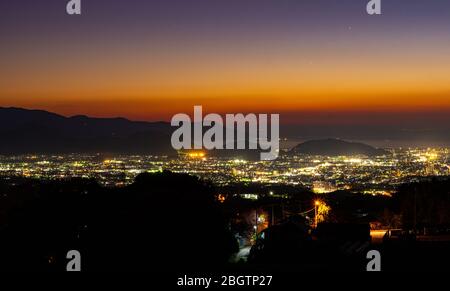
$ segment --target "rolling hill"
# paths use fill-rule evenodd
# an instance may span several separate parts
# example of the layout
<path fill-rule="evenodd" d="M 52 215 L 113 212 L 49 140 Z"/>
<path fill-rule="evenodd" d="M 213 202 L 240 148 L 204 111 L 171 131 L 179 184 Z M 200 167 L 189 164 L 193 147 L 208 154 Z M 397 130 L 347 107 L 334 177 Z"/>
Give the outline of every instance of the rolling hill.
<path fill-rule="evenodd" d="M 388 152 L 382 149 L 379 149 L 366 144 L 354 142 L 350 142 L 337 139 L 325 139 L 321 140 L 314 140 L 305 142 L 298 145 L 293 148 L 289 153 L 292 154 L 318 155 L 327 156 L 342 156 L 346 155 L 348 156 L 355 155 L 378 156 L 387 154 Z"/>

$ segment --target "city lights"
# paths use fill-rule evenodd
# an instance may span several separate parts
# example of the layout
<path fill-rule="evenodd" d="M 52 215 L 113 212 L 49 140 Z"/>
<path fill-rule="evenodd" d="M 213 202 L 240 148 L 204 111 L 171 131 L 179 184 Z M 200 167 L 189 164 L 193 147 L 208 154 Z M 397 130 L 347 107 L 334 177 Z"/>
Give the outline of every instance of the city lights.
<path fill-rule="evenodd" d="M 203 152 L 191 152 L 188 154 L 189 158 L 203 158 L 207 155 Z"/>
<path fill-rule="evenodd" d="M 185 173 L 195 175 L 213 182 L 218 185 L 227 185 L 231 183 L 246 183 L 250 182 L 266 184 L 301 185 L 309 188 L 317 194 L 331 193 L 338 190 L 354 190 L 369 195 L 377 195 L 390 196 L 397 186 L 404 183 L 413 182 L 419 177 L 445 176 L 450 174 L 450 154 L 448 149 L 396 149 L 394 154 L 377 157 L 352 156 L 322 157 L 305 155 L 301 156 L 281 156 L 277 161 L 269 162 L 254 161 L 233 158 L 231 159 L 208 156 L 206 151 L 195 151 L 181 152 L 177 158 L 170 158 L 166 156 L 137 155 L 129 156 L 117 156 L 103 159 L 96 155 L 68 155 L 60 156 L 56 155 L 26 156 L 0 156 L 0 176 L 21 176 L 52 179 L 72 177 L 84 177 L 95 178 L 102 184 L 111 186 L 131 184 L 138 174 L 145 172 L 159 172 L 167 170 L 177 173 Z M 273 195 L 271 190 L 268 194 Z"/>

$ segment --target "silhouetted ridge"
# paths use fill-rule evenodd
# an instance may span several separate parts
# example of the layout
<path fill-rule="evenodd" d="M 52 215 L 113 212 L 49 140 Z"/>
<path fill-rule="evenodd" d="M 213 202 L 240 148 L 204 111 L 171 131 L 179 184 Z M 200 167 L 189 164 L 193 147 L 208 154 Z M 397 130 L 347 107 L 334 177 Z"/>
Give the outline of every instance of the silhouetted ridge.
<path fill-rule="evenodd" d="M 382 149 L 378 149 L 366 144 L 354 142 L 349 142 L 341 140 L 335 139 L 326 139 L 324 140 L 318 140 L 308 141 L 304 143 L 298 145 L 291 150 L 290 153 L 295 154 L 319 155 L 328 156 L 355 155 L 378 156 L 387 154 L 388 152 Z"/>
<path fill-rule="evenodd" d="M 29 110 L 17 108 L 0 108 L 0 134 L 2 142 L 0 146 L 0 154 L 43 153 L 94 153 L 101 152 L 131 154 L 175 154 L 170 143 L 170 137 L 172 130 L 170 124 L 161 122 L 136 122 L 121 118 L 92 118 L 82 115 L 67 117 L 41 110 Z"/>

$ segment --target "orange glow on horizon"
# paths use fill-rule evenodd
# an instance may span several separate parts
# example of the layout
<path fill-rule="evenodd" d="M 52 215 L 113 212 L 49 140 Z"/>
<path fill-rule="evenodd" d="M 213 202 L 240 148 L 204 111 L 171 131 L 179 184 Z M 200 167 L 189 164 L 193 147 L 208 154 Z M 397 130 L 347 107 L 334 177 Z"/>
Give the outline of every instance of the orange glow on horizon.
<path fill-rule="evenodd" d="M 332 52 L 321 46 L 302 47 L 295 43 L 290 46 L 268 47 L 264 50 L 252 46 L 247 48 L 231 47 L 230 52 L 196 51 L 159 52 L 155 56 L 143 50 L 131 56 L 120 51 L 108 51 L 103 55 L 73 51 L 70 58 L 57 54 L 50 60 L 31 54 L 22 59 L 6 58 L 2 69 L 9 71 L 0 80 L 0 106 L 15 106 L 48 110 L 69 116 L 80 114 L 101 117 L 123 116 L 135 120 L 170 120 L 172 115 L 181 112 L 190 113 L 194 105 L 202 105 L 209 112 L 225 113 L 248 112 L 267 112 L 382 111 L 397 111 L 450 110 L 450 56 L 445 49 L 450 43 L 440 41 L 439 46 L 433 44 L 411 43 L 411 49 L 406 51 L 401 47 L 391 47 L 388 42 L 373 47 L 355 46 L 335 46 Z"/>
<path fill-rule="evenodd" d="M 168 121 L 175 113 L 184 113 L 192 115 L 194 105 L 203 105 L 205 114 L 214 112 L 219 114 L 234 113 L 247 113 L 251 112 L 258 113 L 305 113 L 342 112 L 350 113 L 367 112 L 412 112 L 450 112 L 450 94 L 444 94 L 428 95 L 424 93 L 424 95 L 394 96 L 382 97 L 372 96 L 340 98 L 328 98 L 324 96 L 308 97 L 255 97 L 251 96 L 204 98 L 117 98 L 113 99 L 101 98 L 89 100 L 69 100 L 59 101 L 48 99 L 41 100 L 38 105 L 34 100 L 16 99 L 3 99 L 1 106 L 6 107 L 22 107 L 30 109 L 42 109 L 68 116 L 83 114 L 94 117 L 124 117 L 134 120 L 157 120 Z"/>

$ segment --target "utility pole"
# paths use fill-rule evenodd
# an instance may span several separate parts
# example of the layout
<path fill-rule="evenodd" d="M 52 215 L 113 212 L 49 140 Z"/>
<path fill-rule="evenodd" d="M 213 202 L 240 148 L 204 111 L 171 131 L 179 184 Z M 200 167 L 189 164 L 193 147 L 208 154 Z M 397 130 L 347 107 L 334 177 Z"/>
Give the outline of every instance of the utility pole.
<path fill-rule="evenodd" d="M 255 239 L 257 238 L 258 230 L 258 212 L 256 207 L 255 210 L 255 228 L 254 226 L 255 230 Z"/>
<path fill-rule="evenodd" d="M 274 204 L 272 204 L 271 213 L 271 226 L 275 225 L 275 217 L 274 208 Z"/>
<path fill-rule="evenodd" d="M 320 204 L 320 203 L 317 199 L 314 204 L 315 215 L 314 218 L 315 216 L 314 221 L 314 228 L 317 228 L 318 224 L 318 207 Z"/>
<path fill-rule="evenodd" d="M 314 224 L 314 228 L 317 228 L 317 205 L 315 205 L 315 209 Z"/>
<path fill-rule="evenodd" d="M 416 235 L 417 229 L 417 189 L 415 189 L 414 194 L 414 232 Z"/>

